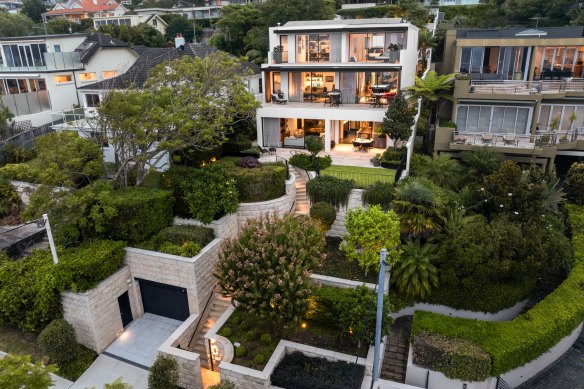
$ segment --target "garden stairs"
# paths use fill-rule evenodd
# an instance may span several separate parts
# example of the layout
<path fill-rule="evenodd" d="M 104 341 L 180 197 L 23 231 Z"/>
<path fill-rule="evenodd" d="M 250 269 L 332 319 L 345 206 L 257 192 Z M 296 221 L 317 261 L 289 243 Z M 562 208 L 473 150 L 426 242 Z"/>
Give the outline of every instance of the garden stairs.
<path fill-rule="evenodd" d="M 189 351 L 190 351 L 200 354 L 201 367 L 206 368 L 210 368 L 211 366 L 208 358 L 206 346 L 206 341 L 204 337 L 211 327 L 216 323 L 220 316 L 224 313 L 231 303 L 230 299 L 224 298 L 219 295 L 215 292 L 214 292 L 208 305 L 202 315 L 201 321 L 188 347 Z"/>
<path fill-rule="evenodd" d="M 304 170 L 292 167 L 290 167 L 290 172 L 294 174 L 296 178 L 295 185 L 296 189 L 295 210 L 295 215 L 308 215 L 310 207 L 306 189 L 306 184 L 308 180 L 307 174 Z"/>
<path fill-rule="evenodd" d="M 405 383 L 405 379 L 409 347 L 409 343 L 412 321 L 413 316 L 405 316 L 395 320 L 387 339 L 385 347 L 385 352 L 381 370 L 381 378 L 401 383 Z"/>

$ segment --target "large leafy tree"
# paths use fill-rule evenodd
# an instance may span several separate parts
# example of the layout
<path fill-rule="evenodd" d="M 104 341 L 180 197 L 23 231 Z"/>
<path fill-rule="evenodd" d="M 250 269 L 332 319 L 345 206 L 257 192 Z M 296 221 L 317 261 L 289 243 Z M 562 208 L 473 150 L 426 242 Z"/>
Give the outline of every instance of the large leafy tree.
<path fill-rule="evenodd" d="M 387 110 L 381 126 L 379 127 L 378 131 L 383 134 L 388 135 L 393 142 L 394 149 L 397 149 L 399 143 L 408 140 L 412 133 L 412 127 L 414 124 L 415 108 L 411 107 L 401 91 L 399 91 Z"/>
<path fill-rule="evenodd" d="M 108 34 L 115 38 L 133 45 L 144 45 L 150 47 L 162 47 L 166 41 L 165 37 L 157 30 L 153 27 L 144 23 L 137 26 L 119 25 L 108 25 L 100 27 L 100 31 Z"/>
<path fill-rule="evenodd" d="M 23 7 L 21 12 L 35 22 L 38 23 L 42 21 L 42 14 L 48 11 L 43 1 L 39 0 L 25 0 L 23 3 Z"/>
<path fill-rule="evenodd" d="M 150 74 L 144 88 L 110 92 L 99 108 L 98 128 L 108 139 L 114 150 L 116 158 L 116 169 L 114 173 L 114 179 L 121 181 L 122 185 L 127 185 L 127 177 L 131 167 L 136 169 L 136 186 L 140 185 L 147 174 L 150 166 L 160 162 L 165 154 L 188 148 L 200 151 L 214 150 L 224 142 L 226 133 L 231 132 L 234 125 L 253 116 L 258 105 L 253 96 L 246 90 L 240 74 L 241 62 L 224 53 L 216 52 L 204 58 L 193 58 L 187 57 L 157 66 Z"/>
<path fill-rule="evenodd" d="M 276 215 L 268 215 L 250 221 L 242 231 L 237 239 L 229 239 L 225 242 L 215 271 L 215 275 L 223 295 L 231 296 L 240 308 L 255 316 L 270 318 L 285 324 L 298 320 L 308 310 L 308 299 L 312 293 L 312 285 L 309 274 L 318 268 L 319 262 L 323 259 L 324 237 L 318 225 L 308 217 L 295 217 L 289 214 L 281 218 Z"/>
<path fill-rule="evenodd" d="M 7 389 L 18 389 L 22 388 L 33 389 L 45 389 L 52 385 L 53 382 L 49 374 L 57 371 L 56 367 L 52 365 L 44 367 L 40 361 L 32 365 L 30 356 L 18 356 L 9 354 L 0 360 L 0 387 Z"/>
<path fill-rule="evenodd" d="M 190 21 L 185 17 L 181 15 L 171 14 L 173 15 L 164 15 L 163 18 L 167 22 L 167 26 L 165 36 L 168 39 L 173 39 L 177 34 L 181 34 L 186 40 L 188 42 L 193 40 L 195 27 L 192 21 Z"/>
<path fill-rule="evenodd" d="M 33 33 L 34 22 L 27 16 L 22 14 L 10 14 L 4 10 L 0 9 L 0 37 L 9 37 L 29 35 Z"/>
<path fill-rule="evenodd" d="M 216 26 L 223 32 L 211 41 L 220 49 L 235 55 L 243 55 L 250 49 L 259 47 L 248 35 L 252 30 L 254 35 L 260 32 L 267 36 L 267 29 L 263 23 L 262 17 L 258 7 L 246 5 L 229 5 L 221 9 L 222 16 L 216 21 Z"/>

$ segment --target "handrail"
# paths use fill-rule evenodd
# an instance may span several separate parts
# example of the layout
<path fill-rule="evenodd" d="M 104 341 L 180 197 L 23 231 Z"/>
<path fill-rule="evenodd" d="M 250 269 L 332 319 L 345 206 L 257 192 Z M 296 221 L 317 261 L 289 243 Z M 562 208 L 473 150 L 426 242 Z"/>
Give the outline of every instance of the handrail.
<path fill-rule="evenodd" d="M 218 284 L 216 282 L 211 289 L 211 293 L 210 293 L 205 305 L 204 309 L 202 310 L 197 322 L 197 323 L 194 329 L 193 334 L 190 340 L 188 345 L 188 349 L 190 349 L 193 341 L 205 314 L 211 300 L 215 293 L 215 288 Z"/>

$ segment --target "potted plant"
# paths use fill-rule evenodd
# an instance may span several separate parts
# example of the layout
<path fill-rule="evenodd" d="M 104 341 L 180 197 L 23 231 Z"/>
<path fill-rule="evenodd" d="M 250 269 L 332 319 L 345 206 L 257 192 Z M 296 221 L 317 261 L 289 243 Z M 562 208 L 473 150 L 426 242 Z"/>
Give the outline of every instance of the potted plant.
<path fill-rule="evenodd" d="M 389 53 L 389 62 L 391 63 L 395 63 L 399 61 L 399 47 L 397 44 L 391 43 L 390 44 L 388 47 Z"/>
<path fill-rule="evenodd" d="M 407 149 L 404 147 L 396 149 L 392 148 L 387 148 L 383 154 L 382 154 L 380 162 L 380 166 L 386 168 L 390 168 L 395 169 L 399 167 L 401 163 Z"/>
<path fill-rule="evenodd" d="M 274 63 L 278 64 L 282 63 L 282 60 L 283 46 L 279 45 L 273 48 L 273 57 Z"/>
<path fill-rule="evenodd" d="M 378 153 L 370 160 L 373 166 L 375 167 L 379 167 L 381 162 L 381 155 L 382 154 Z"/>

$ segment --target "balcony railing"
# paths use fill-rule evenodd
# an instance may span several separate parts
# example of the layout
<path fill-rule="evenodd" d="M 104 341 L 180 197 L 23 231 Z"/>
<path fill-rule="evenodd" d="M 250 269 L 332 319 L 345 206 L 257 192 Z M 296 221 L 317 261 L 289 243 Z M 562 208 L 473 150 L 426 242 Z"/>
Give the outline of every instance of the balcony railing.
<path fill-rule="evenodd" d="M 505 81 L 501 80 L 483 81 L 471 81 L 469 88 L 469 93 L 498 94 L 536 95 L 539 94 L 554 94 L 566 92 L 584 92 L 584 79 L 565 79 L 567 80 L 533 81 Z"/>
<path fill-rule="evenodd" d="M 5 95 L 0 96 L 0 100 L 3 106 L 7 108 L 16 116 L 20 116 L 38 113 L 51 110 L 51 106 L 49 98 L 48 91 L 42 91 Z"/>
<path fill-rule="evenodd" d="M 78 69 L 82 69 L 83 65 L 78 52 L 61 52 L 59 53 L 43 53 L 45 65 L 37 66 L 10 66 L 0 65 L 0 71 L 48 71 L 55 70 Z"/>
<path fill-rule="evenodd" d="M 67 124 L 72 125 L 78 121 L 82 120 L 91 115 L 86 115 L 86 110 L 83 108 L 75 108 L 75 109 L 63 111 L 55 112 L 51 113 L 51 121 L 53 126 L 60 125 L 66 126 Z"/>
<path fill-rule="evenodd" d="M 495 133 L 483 132 L 453 132 L 451 142 L 453 144 L 480 146 L 488 146 L 505 147 L 529 149 L 548 147 L 554 147 L 558 144 L 568 144 L 580 140 L 584 140 L 584 130 L 574 130 L 549 132 L 534 134 Z"/>

